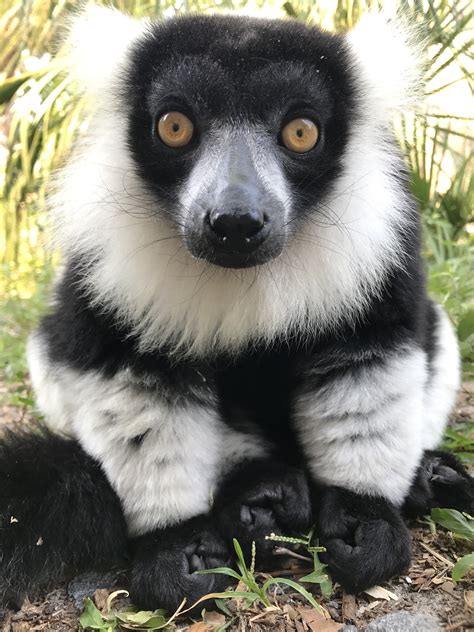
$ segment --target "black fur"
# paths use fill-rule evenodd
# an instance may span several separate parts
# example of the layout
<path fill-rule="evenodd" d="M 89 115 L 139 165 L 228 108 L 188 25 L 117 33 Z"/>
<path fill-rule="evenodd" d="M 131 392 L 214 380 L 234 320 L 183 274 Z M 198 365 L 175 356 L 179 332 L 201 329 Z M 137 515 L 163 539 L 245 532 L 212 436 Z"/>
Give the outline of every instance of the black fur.
<path fill-rule="evenodd" d="M 60 581 L 67 575 L 71 576 L 92 566 L 108 567 L 125 561 L 127 554 L 126 526 L 119 501 L 98 465 L 73 441 L 53 434 L 40 426 L 28 431 L 8 431 L 0 440 L 0 604 L 20 604 L 23 598 Z"/>
<path fill-rule="evenodd" d="M 275 543 L 264 538 L 271 533 L 283 535 L 308 532 L 313 523 L 313 512 L 311 504 L 310 485 L 304 472 L 294 467 L 268 460 L 259 460 L 240 465 L 222 483 L 216 496 L 213 508 L 221 534 L 231 545 L 233 538 L 237 539 L 250 560 L 252 542 L 256 543 L 256 559 L 259 567 L 269 569 L 275 566 L 276 561 L 272 554 Z"/>
<path fill-rule="evenodd" d="M 146 609 L 162 607 L 173 613 L 186 596 L 186 607 L 188 608 L 204 595 L 224 590 L 229 583 L 229 577 L 221 574 L 200 574 L 195 571 L 232 565 L 232 555 L 227 544 L 218 532 L 213 521 L 207 516 L 198 516 L 177 526 L 145 535 L 132 543 L 134 553 L 132 564 L 130 592 L 133 602 L 140 608 Z M 191 614 L 198 614 L 204 608 L 214 607 L 211 599 L 199 604 Z"/>
<path fill-rule="evenodd" d="M 357 593 L 404 571 L 409 566 L 411 549 L 409 532 L 401 517 L 399 510 L 384 499 L 360 495 L 338 488 L 327 488 L 322 491 L 319 501 L 318 531 L 320 542 L 327 550 L 322 559 L 328 564 L 333 579 L 339 582 L 349 593 Z"/>
<path fill-rule="evenodd" d="M 472 478 L 466 469 L 456 457 L 448 452 L 436 451 L 426 451 L 403 508 L 404 512 L 407 516 L 417 516 L 427 514 L 435 507 L 453 508 L 474 515 L 474 486 Z"/>

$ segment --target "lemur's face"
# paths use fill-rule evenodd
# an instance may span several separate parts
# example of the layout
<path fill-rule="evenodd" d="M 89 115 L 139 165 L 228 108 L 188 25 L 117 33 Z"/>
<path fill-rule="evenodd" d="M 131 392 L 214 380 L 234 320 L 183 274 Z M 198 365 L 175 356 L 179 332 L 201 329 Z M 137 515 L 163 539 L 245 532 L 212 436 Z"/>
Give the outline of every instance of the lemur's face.
<path fill-rule="evenodd" d="M 305 220 L 314 215 L 316 221 L 325 222 L 323 199 L 337 178 L 353 115 L 354 89 L 349 78 L 347 54 L 343 39 L 321 33 L 317 36 L 301 24 L 202 17 L 172 21 L 155 26 L 135 50 L 125 83 L 128 121 L 128 141 L 140 174 L 156 197 L 157 210 L 178 232 L 191 255 L 226 268 L 245 268 L 265 263 L 281 254 Z"/>

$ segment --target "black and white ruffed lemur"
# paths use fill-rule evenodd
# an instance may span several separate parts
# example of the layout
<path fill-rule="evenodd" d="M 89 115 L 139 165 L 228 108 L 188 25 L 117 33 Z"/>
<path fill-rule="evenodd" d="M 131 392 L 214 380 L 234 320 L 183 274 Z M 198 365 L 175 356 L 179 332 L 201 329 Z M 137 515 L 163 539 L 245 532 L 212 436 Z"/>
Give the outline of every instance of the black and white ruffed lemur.
<path fill-rule="evenodd" d="M 368 16 L 349 34 L 333 35 L 297 22 L 226 16 L 187 16 L 156 23 L 135 21 L 110 9 L 92 8 L 73 22 L 69 43 L 71 67 L 94 113 L 58 183 L 52 204 L 63 261 L 50 310 L 30 340 L 28 354 L 32 383 L 50 431 L 10 432 L 0 440 L 0 602 L 9 603 L 93 565 L 129 560 L 131 596 L 138 607 L 174 609 L 185 596 L 189 602 L 223 587 L 224 576 L 193 571 L 232 563 L 232 538 L 236 537 L 247 551 L 255 540 L 259 566 L 271 567 L 272 543 L 264 538 L 269 533 L 301 533 L 315 523 L 331 575 L 348 591 L 359 591 L 403 571 L 410 561 L 410 536 L 403 518 L 442 505 L 473 512 L 473 481 L 454 457 L 436 451 L 455 400 L 460 371 L 457 341 L 445 312 L 427 297 L 420 253 L 420 221 L 390 124 L 396 111 L 408 106 L 419 82 L 417 58 L 402 29 L 379 16 Z"/>

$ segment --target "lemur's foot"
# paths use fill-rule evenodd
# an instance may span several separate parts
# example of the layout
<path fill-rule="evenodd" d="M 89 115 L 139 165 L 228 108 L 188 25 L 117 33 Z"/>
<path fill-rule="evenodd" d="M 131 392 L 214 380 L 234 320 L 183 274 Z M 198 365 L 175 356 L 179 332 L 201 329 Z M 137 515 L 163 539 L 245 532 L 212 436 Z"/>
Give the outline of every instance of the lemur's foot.
<path fill-rule="evenodd" d="M 355 593 L 386 580 L 395 575 L 402 573 L 409 566 L 411 549 L 409 533 L 398 510 L 384 499 L 358 495 L 339 488 L 329 488 L 322 491 L 320 505 L 318 530 L 321 545 L 327 548 L 323 558 L 328 565 L 332 578 L 340 583 L 347 592 Z"/>
<path fill-rule="evenodd" d="M 433 507 L 443 507 L 456 509 L 474 515 L 474 480 L 456 457 L 452 454 L 440 451 L 428 451 L 424 453 L 423 459 L 404 505 L 404 513 L 409 516 L 417 516 L 427 514 Z"/>
<path fill-rule="evenodd" d="M 221 574 L 200 574 L 196 571 L 231 565 L 231 558 L 227 545 L 211 524 L 207 516 L 200 516 L 177 526 L 148 534 L 135 541 L 135 554 L 132 565 L 130 592 L 133 603 L 138 607 L 146 610 L 164 608 L 170 613 L 174 612 L 186 597 L 186 609 L 206 594 L 224 590 L 229 583 L 229 578 Z M 196 612 L 200 612 L 205 607 L 210 607 L 210 603 L 204 601 L 197 606 Z"/>
<path fill-rule="evenodd" d="M 272 533 L 290 535 L 308 531 L 312 524 L 311 502 L 308 483 L 305 474 L 296 468 L 281 464 L 277 464 L 265 461 L 251 463 L 237 470 L 224 482 L 215 500 L 215 513 L 222 536 L 231 544 L 233 538 L 237 539 L 248 556 L 253 540 L 256 544 L 257 562 L 260 566 L 265 565 L 268 569 L 275 561 L 272 550 L 279 544 L 265 538 Z"/>

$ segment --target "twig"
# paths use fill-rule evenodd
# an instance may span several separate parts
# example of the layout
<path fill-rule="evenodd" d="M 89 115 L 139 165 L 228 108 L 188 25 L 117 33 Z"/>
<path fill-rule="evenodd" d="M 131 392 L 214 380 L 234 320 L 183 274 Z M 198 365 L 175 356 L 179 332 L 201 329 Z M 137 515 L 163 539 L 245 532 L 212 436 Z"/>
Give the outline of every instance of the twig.
<path fill-rule="evenodd" d="M 276 547 L 273 552 L 274 555 L 284 555 L 305 561 L 311 562 L 314 561 L 310 558 L 297 553 L 289 549 L 282 547 Z"/>
<path fill-rule="evenodd" d="M 472 627 L 472 622 L 468 620 L 463 620 L 459 622 L 451 624 L 446 627 L 445 628 L 446 631 L 450 631 L 459 629 L 463 627 Z"/>
<path fill-rule="evenodd" d="M 272 571 L 274 573 L 261 571 L 257 573 L 257 576 L 263 576 L 267 577 L 276 575 L 280 577 L 291 576 L 301 576 L 306 575 L 314 569 L 310 568 L 299 568 L 297 569 L 283 569 L 276 571 Z"/>
<path fill-rule="evenodd" d="M 454 563 L 449 560 L 438 553 L 430 547 L 423 542 L 419 541 L 420 546 L 423 548 L 435 557 L 440 561 L 441 561 L 447 565 L 451 568 L 454 567 Z"/>

